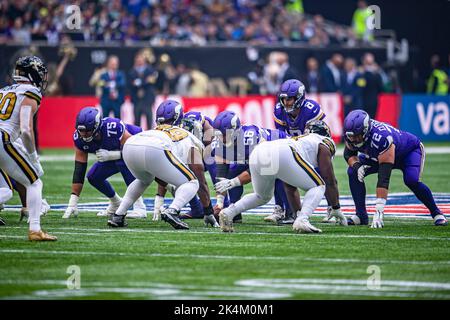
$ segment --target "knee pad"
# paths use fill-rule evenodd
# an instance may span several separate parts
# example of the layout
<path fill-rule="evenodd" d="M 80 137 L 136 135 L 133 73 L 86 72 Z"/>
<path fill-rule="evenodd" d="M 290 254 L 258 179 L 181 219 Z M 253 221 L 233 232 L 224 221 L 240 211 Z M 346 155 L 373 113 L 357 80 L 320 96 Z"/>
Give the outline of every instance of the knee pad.
<path fill-rule="evenodd" d="M 419 182 L 420 181 L 414 178 L 412 178 L 406 177 L 408 178 L 404 178 L 404 182 L 407 187 L 412 188 L 416 187 L 418 184 Z"/>

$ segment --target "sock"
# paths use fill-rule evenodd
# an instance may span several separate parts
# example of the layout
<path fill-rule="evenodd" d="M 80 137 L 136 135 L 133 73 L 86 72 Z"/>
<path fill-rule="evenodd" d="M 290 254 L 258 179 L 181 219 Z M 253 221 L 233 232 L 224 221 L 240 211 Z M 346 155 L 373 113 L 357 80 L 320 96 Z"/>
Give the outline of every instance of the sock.
<path fill-rule="evenodd" d="M 366 208 L 366 190 L 365 183 L 358 180 L 357 173 L 350 166 L 348 169 L 349 180 L 349 184 L 353 200 L 354 200 L 356 211 L 356 215 L 364 222 L 368 222 L 368 216 Z"/>
<path fill-rule="evenodd" d="M 181 185 L 176 189 L 175 193 L 175 197 L 169 207 L 175 209 L 176 211 L 180 211 L 196 194 L 199 188 L 199 184 L 198 180 L 191 180 Z"/>
<path fill-rule="evenodd" d="M 0 204 L 6 203 L 13 195 L 13 193 L 11 189 L 7 188 L 0 188 Z"/>
<path fill-rule="evenodd" d="M 27 192 L 27 206 L 29 213 L 29 222 L 30 220 L 29 227 L 30 231 L 38 231 L 41 229 L 40 224 L 40 215 L 42 203 L 42 189 L 43 185 L 41 180 L 39 179 L 32 184 L 26 188 Z"/>
<path fill-rule="evenodd" d="M 314 211 L 319 205 L 324 195 L 326 189 L 324 185 L 321 185 L 310 189 L 305 193 L 303 201 L 302 208 L 300 212 L 300 215 L 306 215 L 310 217 Z"/>
<path fill-rule="evenodd" d="M 429 209 L 430 213 L 433 218 L 437 215 L 441 213 L 439 209 L 436 204 L 431 191 L 428 186 L 421 182 L 416 183 L 418 184 L 411 185 L 407 185 L 410 189 L 423 204 Z"/>
<path fill-rule="evenodd" d="M 136 179 L 129 185 L 124 196 L 120 205 L 116 212 L 116 215 L 125 215 L 127 212 L 128 208 L 130 208 L 133 203 L 141 196 L 149 185 L 145 183 L 138 179 Z"/>
<path fill-rule="evenodd" d="M 112 203 L 116 203 L 121 201 L 120 195 L 119 197 L 117 193 L 116 194 L 115 192 L 113 197 L 110 197 L 111 204 Z"/>
<path fill-rule="evenodd" d="M 259 195 L 255 193 L 250 193 L 252 194 L 248 194 L 243 197 L 238 201 L 230 206 L 228 208 L 224 209 L 224 213 L 228 215 L 229 217 L 233 218 L 239 214 L 247 210 L 252 209 L 267 203 L 270 201 L 270 197 L 269 199 L 265 199 L 263 198 Z"/>

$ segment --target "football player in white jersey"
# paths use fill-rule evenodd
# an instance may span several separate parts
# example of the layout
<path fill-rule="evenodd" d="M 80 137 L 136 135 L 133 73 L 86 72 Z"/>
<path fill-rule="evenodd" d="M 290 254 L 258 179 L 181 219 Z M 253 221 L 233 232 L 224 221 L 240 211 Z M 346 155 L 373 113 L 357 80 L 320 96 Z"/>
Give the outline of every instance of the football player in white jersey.
<path fill-rule="evenodd" d="M 320 120 L 312 120 L 306 126 L 305 135 L 291 138 L 263 142 L 256 147 L 250 156 L 250 170 L 254 192 L 245 196 L 239 201 L 227 208 L 222 210 L 219 215 L 221 228 L 223 232 L 233 232 L 233 217 L 242 212 L 268 203 L 273 195 L 275 179 L 281 179 L 287 186 L 286 190 L 288 199 L 293 210 L 298 213 L 293 225 L 294 232 L 317 233 L 323 232 L 311 224 L 309 218 L 317 207 L 324 195 L 332 207 L 332 214 L 341 225 L 347 225 L 347 220 L 340 210 L 339 195 L 333 168 L 332 161 L 335 151 L 335 145 L 331 138 L 330 130 L 326 123 Z M 293 195 L 297 188 L 306 191 L 301 209 L 299 199 Z M 320 173 L 314 168 L 319 168 Z"/>
<path fill-rule="evenodd" d="M 154 180 L 163 185 L 170 184 L 175 186 L 175 194 L 172 202 L 167 209 L 161 212 L 161 218 L 170 224 L 176 229 L 189 229 L 188 225 L 179 218 L 179 212 L 197 193 L 204 208 L 209 208 L 205 212 L 205 222 L 218 226 L 213 214 L 209 191 L 204 174 L 203 155 L 204 144 L 191 133 L 184 129 L 170 124 L 160 124 L 155 129 L 142 132 L 130 137 L 126 142 L 122 151 L 124 161 L 136 180 L 129 185 L 121 204 L 117 211 L 108 221 L 108 225 L 115 227 L 126 227 L 125 217 L 127 210 Z M 179 103 L 172 100 L 165 100 L 158 108 L 166 104 Z"/>
<path fill-rule="evenodd" d="M 33 56 L 26 56 L 18 59 L 16 63 L 13 78 L 16 84 L 0 89 L 0 167 L 6 174 L 26 187 L 26 200 L 29 213 L 29 240 L 38 241 L 56 241 L 56 237 L 50 235 L 41 229 L 40 222 L 40 215 L 42 200 L 42 182 L 40 178 L 44 173 L 35 148 L 35 137 L 33 131 L 33 117 L 40 105 L 42 94 L 47 85 L 47 68 L 40 58 Z M 15 143 L 20 136 L 22 144 Z"/>

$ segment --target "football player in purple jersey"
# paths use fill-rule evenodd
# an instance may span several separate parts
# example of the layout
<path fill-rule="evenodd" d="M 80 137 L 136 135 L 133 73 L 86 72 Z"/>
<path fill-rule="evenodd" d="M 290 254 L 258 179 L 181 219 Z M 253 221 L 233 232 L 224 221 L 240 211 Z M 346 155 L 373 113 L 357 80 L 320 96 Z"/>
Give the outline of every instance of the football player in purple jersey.
<path fill-rule="evenodd" d="M 82 191 L 87 168 L 88 154 L 96 154 L 97 161 L 90 169 L 87 174 L 87 178 L 91 185 L 111 200 L 106 210 L 101 211 L 96 215 L 101 216 L 106 216 L 113 213 L 119 207 L 121 199 L 117 194 L 107 179 L 113 175 L 120 172 L 127 186 L 135 180 L 122 159 L 121 148 L 129 137 L 142 131 L 141 128 L 133 125 L 125 124 L 119 119 L 107 117 L 103 119 L 100 111 L 93 107 L 85 107 L 78 113 L 73 138 L 75 146 L 75 164 L 72 183 L 72 192 L 68 206 L 62 218 L 68 218 L 72 215 L 76 216 L 78 212 L 77 206 L 79 197 Z M 146 218 L 146 209 L 142 197 L 133 206 L 133 211 L 132 216 L 135 218 Z"/>
<path fill-rule="evenodd" d="M 446 219 L 435 203 L 432 193 L 428 186 L 421 182 L 421 175 L 423 170 L 425 158 L 425 150 L 420 140 L 413 134 L 394 128 L 388 124 L 371 119 L 364 110 L 354 110 L 348 114 L 344 121 L 344 128 L 345 144 L 344 157 L 349 166 L 348 169 L 349 183 L 356 210 L 356 214 L 349 219 L 349 224 L 358 225 L 367 225 L 369 221 L 365 203 L 366 191 L 364 178 L 368 175 L 377 173 L 378 177 L 376 192 L 376 210 L 371 224 L 371 228 L 382 228 L 384 224 L 383 220 L 384 210 L 387 199 L 392 168 L 402 170 L 404 183 L 429 210 L 436 226 L 444 226 L 448 224 Z"/>

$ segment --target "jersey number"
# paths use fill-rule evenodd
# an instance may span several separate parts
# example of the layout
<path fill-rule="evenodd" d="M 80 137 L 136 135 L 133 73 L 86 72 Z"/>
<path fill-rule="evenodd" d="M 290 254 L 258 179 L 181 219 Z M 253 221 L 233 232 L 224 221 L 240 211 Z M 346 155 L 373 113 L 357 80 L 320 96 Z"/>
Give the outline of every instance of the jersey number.
<path fill-rule="evenodd" d="M 11 116 L 16 103 L 17 98 L 15 93 L 14 92 L 10 92 L 5 95 L 4 97 L 2 93 L 0 93 L 0 120 L 4 120 L 2 121 L 8 120 Z"/>
<path fill-rule="evenodd" d="M 178 128 L 176 128 L 168 126 L 161 125 L 161 126 L 156 127 L 156 130 L 160 130 L 167 134 L 172 140 L 174 142 L 176 142 L 182 140 L 187 137 L 188 137 L 188 133 L 185 131 Z"/>
<path fill-rule="evenodd" d="M 117 135 L 116 124 L 115 122 L 109 122 L 111 123 L 107 123 L 107 136 L 110 137 L 112 136 L 110 135 Z"/>

